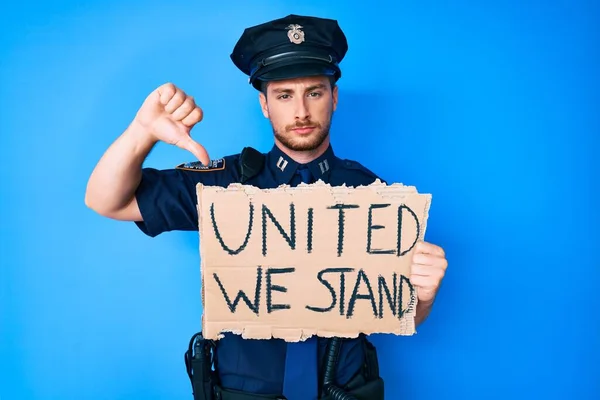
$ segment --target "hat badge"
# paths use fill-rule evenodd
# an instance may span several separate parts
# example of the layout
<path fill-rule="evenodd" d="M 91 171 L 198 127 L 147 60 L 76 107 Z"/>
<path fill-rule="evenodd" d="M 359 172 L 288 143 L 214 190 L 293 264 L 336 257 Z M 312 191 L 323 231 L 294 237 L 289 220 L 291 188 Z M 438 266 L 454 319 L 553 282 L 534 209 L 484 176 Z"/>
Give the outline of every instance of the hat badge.
<path fill-rule="evenodd" d="M 302 26 L 298 24 L 291 24 L 286 28 L 288 29 L 288 33 L 287 34 L 290 41 L 295 44 L 299 44 L 305 41 L 305 33 L 301 30 Z"/>

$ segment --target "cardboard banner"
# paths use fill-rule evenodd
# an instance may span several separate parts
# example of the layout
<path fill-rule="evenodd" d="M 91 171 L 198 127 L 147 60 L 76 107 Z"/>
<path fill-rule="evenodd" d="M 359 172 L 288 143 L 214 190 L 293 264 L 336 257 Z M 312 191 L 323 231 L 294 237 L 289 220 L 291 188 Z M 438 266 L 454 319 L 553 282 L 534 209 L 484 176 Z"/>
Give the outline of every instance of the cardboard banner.
<path fill-rule="evenodd" d="M 411 258 L 416 242 L 424 238 L 431 199 L 431 194 L 418 194 L 415 188 L 398 184 L 386 185 L 378 181 L 371 185 L 354 188 L 333 187 L 320 181 L 314 184 L 261 190 L 256 187 L 234 184 L 226 188 L 197 185 L 200 240 L 203 314 L 202 325 L 204 337 L 217 340 L 222 332 L 233 332 L 247 338 L 281 338 L 287 341 L 298 341 L 314 335 L 325 337 L 355 337 L 360 333 L 390 333 L 409 336 L 415 332 L 416 291 L 409 279 Z"/>

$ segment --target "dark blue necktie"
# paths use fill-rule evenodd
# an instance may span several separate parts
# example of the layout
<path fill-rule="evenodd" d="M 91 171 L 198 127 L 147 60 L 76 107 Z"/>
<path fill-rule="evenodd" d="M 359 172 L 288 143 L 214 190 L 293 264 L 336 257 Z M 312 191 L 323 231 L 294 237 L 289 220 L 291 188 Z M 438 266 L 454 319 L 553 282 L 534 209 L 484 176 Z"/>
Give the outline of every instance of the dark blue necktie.
<path fill-rule="evenodd" d="M 314 336 L 302 342 L 287 343 L 287 347 L 283 388 L 283 394 L 289 400 L 313 400 L 318 398 L 318 385 L 317 338 Z M 296 173 L 300 177 L 300 181 L 306 183 L 312 183 L 312 176 L 308 168 L 299 168 Z"/>
<path fill-rule="evenodd" d="M 297 171 L 297 172 L 300 176 L 301 182 L 310 184 L 311 182 L 312 184 L 312 175 L 309 169 L 307 168 L 299 168 Z"/>

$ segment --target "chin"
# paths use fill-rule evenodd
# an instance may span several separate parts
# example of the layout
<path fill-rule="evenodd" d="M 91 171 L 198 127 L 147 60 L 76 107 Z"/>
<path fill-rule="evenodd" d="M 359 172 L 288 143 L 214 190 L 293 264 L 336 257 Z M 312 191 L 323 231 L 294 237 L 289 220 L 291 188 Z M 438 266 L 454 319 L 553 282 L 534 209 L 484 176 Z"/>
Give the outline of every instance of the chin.
<path fill-rule="evenodd" d="M 321 132 L 305 137 L 299 137 L 295 135 L 291 136 L 287 136 L 276 134 L 276 137 L 282 145 L 291 150 L 296 151 L 313 151 L 317 149 L 321 146 L 328 136 L 328 134 L 324 134 Z"/>
<path fill-rule="evenodd" d="M 288 148 L 295 151 L 310 151 L 318 149 L 321 146 L 325 139 L 325 137 L 315 137 L 313 138 L 296 138 L 280 140 L 283 145 Z"/>

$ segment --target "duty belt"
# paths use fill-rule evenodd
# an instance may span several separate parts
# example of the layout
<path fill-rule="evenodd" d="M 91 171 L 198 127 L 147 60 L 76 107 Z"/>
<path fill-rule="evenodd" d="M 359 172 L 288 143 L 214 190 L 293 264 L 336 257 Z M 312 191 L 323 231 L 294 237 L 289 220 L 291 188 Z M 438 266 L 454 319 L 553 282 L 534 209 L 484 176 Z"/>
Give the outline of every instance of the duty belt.
<path fill-rule="evenodd" d="M 224 388 L 219 385 L 216 371 L 218 367 L 214 358 L 216 346 L 214 341 L 204 339 L 200 331 L 192 337 L 185 355 L 186 369 L 192 385 L 193 395 L 193 400 L 286 400 L 285 396 L 278 394 L 257 394 Z M 365 347 L 365 360 L 362 370 L 342 388 L 335 385 L 334 379 L 338 361 L 338 356 L 342 339 L 338 338 L 333 338 L 329 340 L 326 356 L 326 364 L 322 384 L 322 392 L 319 400 L 384 400 L 384 381 L 379 375 L 378 359 L 376 349 L 364 336 L 360 336 Z"/>

